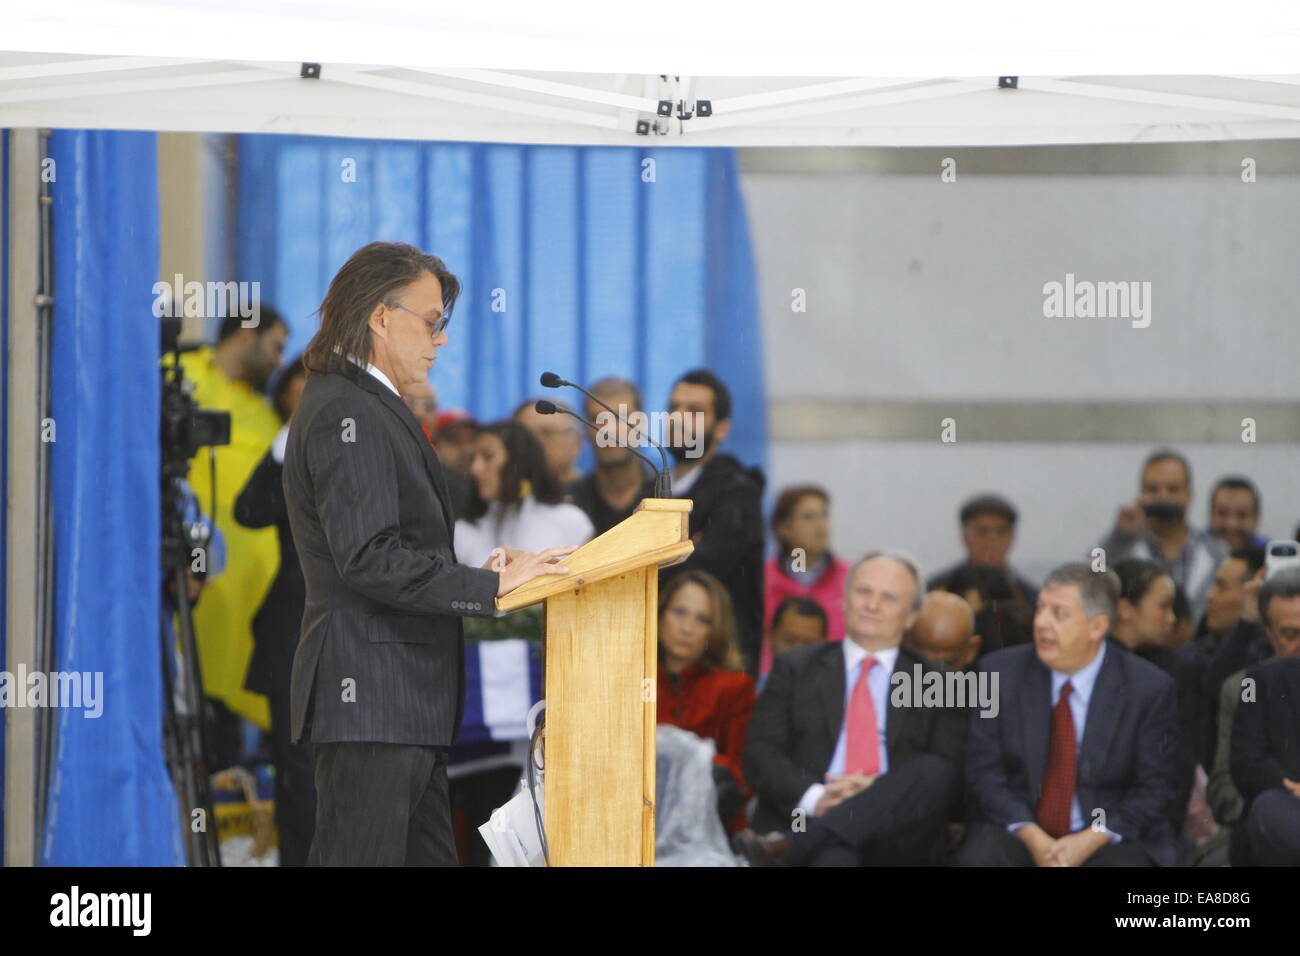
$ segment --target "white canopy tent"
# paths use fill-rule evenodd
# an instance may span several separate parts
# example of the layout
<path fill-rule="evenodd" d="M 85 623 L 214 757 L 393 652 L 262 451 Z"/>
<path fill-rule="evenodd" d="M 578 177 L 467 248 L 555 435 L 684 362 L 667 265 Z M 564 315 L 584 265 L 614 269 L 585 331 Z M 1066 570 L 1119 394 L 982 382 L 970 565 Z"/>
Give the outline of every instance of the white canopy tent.
<path fill-rule="evenodd" d="M 872 9 L 818 0 L 796 4 L 709 5 L 672 0 L 651 4 L 501 2 L 478 6 L 401 0 L 236 0 L 218 5 L 196 0 L 53 0 L 5 13 L 0 28 L 0 126 L 263 132 L 468 141 L 629 145 L 648 135 L 660 146 L 972 146 L 1293 138 L 1300 135 L 1300 10 L 1290 2 L 1143 4 L 1106 0 L 1070 8 L 1020 0 L 988 5 L 950 2 Z M 320 64 L 319 75 L 303 76 L 303 63 Z"/>
<path fill-rule="evenodd" d="M 1300 139 L 1300 6 L 1292 0 L 1241 0 L 1237 3 L 1013 0 L 982 4 L 953 0 L 870 6 L 837 0 L 732 3 L 499 0 L 491 4 L 404 0 L 0 0 L 0 127 L 22 132 L 10 140 L 9 275 L 9 514 L 8 560 L 7 662 L 33 662 L 40 581 L 31 558 L 40 539 L 42 460 L 38 322 L 26 318 L 51 305 L 38 291 L 40 154 L 36 129 L 69 128 L 272 133 L 456 141 L 659 146 L 994 146 Z M 10 712 L 5 752 L 6 863 L 35 861 L 36 734 L 30 709 Z"/>

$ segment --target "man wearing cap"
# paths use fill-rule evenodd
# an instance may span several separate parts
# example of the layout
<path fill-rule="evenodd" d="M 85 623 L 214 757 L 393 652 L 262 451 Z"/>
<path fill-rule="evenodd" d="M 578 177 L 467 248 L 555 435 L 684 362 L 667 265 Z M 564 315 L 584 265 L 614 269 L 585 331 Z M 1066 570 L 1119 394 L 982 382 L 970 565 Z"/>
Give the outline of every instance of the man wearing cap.
<path fill-rule="evenodd" d="M 1030 581 L 1017 573 L 1009 564 L 1009 555 L 1014 542 L 1018 514 L 1010 501 L 999 495 L 990 493 L 976 496 L 963 504 L 959 513 L 962 540 L 967 554 L 965 563 L 995 567 L 1005 572 L 1013 587 L 1025 604 L 1032 608 L 1037 601 L 1037 587 Z M 927 590 L 947 590 L 948 580 L 963 563 L 958 563 L 935 574 L 927 583 Z"/>

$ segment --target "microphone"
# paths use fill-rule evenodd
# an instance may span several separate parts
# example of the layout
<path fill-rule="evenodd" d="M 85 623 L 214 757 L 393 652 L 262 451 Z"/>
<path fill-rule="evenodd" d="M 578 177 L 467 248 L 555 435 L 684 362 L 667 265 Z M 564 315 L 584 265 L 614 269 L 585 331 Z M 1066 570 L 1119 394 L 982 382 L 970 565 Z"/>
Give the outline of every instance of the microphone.
<path fill-rule="evenodd" d="M 614 415 L 618 421 L 639 434 L 657 448 L 661 457 L 662 467 L 656 470 L 655 497 L 671 497 L 671 477 L 668 464 L 667 454 L 662 446 L 645 432 L 627 422 L 625 418 L 596 396 L 578 384 L 564 379 L 552 372 L 543 372 L 540 377 L 540 384 L 547 388 L 557 388 L 563 386 L 573 387 Z M 597 427 L 575 415 L 591 427 Z M 545 414 L 538 403 L 537 409 L 540 413 Z"/>
<path fill-rule="evenodd" d="M 576 419 L 595 431 L 600 432 L 599 426 L 570 410 L 563 408 L 548 400 L 537 400 L 534 406 L 535 410 L 541 415 L 566 414 Z M 656 474 L 656 489 L 659 472 L 652 460 L 631 446 L 628 448 L 645 461 Z"/>

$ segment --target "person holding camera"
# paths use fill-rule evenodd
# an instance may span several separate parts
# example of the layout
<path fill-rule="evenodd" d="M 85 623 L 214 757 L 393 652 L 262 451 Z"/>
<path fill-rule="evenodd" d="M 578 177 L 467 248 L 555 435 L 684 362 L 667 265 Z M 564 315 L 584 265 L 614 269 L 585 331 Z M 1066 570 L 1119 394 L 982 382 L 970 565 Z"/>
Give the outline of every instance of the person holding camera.
<path fill-rule="evenodd" d="M 1099 546 L 1105 550 L 1107 567 L 1127 558 L 1150 561 L 1182 588 L 1191 603 L 1193 620 L 1199 622 L 1205 610 L 1207 595 L 1226 550 L 1220 540 L 1191 527 L 1187 519 L 1192 493 L 1190 465 L 1182 455 L 1170 449 L 1160 449 L 1148 456 L 1141 470 L 1138 499 L 1119 508 L 1115 526 Z"/>

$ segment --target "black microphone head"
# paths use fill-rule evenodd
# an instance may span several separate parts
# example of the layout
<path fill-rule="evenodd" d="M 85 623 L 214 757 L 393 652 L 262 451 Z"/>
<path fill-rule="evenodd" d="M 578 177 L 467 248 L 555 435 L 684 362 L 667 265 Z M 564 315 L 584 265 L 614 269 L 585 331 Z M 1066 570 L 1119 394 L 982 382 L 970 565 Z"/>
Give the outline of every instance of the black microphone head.
<path fill-rule="evenodd" d="M 534 407 L 537 412 L 544 415 L 556 414 L 559 410 L 553 402 L 546 400 L 537 400 Z"/>
<path fill-rule="evenodd" d="M 540 378 L 540 383 L 543 387 L 552 388 L 558 388 L 566 383 L 560 376 L 552 372 L 543 372 Z"/>

